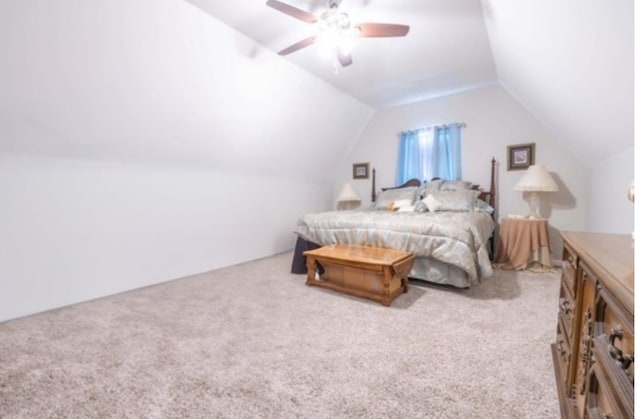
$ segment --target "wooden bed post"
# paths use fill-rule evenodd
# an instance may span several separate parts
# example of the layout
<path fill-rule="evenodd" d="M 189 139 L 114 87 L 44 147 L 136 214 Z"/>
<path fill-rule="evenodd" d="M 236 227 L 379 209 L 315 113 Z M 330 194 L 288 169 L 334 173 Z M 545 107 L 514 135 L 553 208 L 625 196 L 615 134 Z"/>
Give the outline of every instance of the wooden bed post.
<path fill-rule="evenodd" d="M 495 179 L 495 169 L 496 161 L 495 156 L 493 156 L 491 162 L 491 173 L 490 194 L 490 200 L 489 204 L 495 209 L 495 196 L 496 192 Z"/>
<path fill-rule="evenodd" d="M 494 210 L 492 217 L 495 223 L 496 222 L 497 210 L 495 205 L 496 201 L 496 187 L 495 183 L 496 177 L 495 170 L 496 162 L 495 155 L 491 161 L 491 173 L 490 194 L 489 203 Z M 494 228 L 490 241 L 489 257 L 492 262 L 495 259 L 496 253 L 497 238 L 496 236 L 497 228 Z"/>
<path fill-rule="evenodd" d="M 375 202 L 376 196 L 375 190 L 376 178 L 376 169 L 374 168 L 372 168 L 372 181 L 371 200 L 373 202 Z"/>

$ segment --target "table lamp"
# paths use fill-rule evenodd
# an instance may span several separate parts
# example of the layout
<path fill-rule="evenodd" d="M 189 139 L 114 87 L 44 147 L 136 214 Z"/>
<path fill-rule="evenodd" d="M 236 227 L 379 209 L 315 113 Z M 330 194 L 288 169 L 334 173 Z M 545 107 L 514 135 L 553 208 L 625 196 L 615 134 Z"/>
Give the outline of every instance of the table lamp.
<path fill-rule="evenodd" d="M 529 219 L 541 219 L 540 210 L 541 199 L 542 199 L 540 192 L 558 192 L 558 186 L 555 182 L 550 174 L 544 166 L 538 165 L 531 165 L 513 189 L 517 191 L 529 192 L 529 199 L 528 201 L 530 209 Z"/>
<path fill-rule="evenodd" d="M 345 209 L 352 208 L 360 203 L 361 199 L 351 184 L 347 182 L 343 186 L 341 191 L 337 199 L 339 209 Z"/>

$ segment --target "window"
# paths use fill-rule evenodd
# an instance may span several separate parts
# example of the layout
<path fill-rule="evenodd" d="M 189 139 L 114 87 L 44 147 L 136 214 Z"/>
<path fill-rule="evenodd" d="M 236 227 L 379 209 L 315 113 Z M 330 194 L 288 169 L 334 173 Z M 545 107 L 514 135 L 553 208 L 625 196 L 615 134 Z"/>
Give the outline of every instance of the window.
<path fill-rule="evenodd" d="M 402 132 L 400 136 L 396 182 L 399 185 L 415 177 L 424 182 L 436 177 L 449 180 L 461 180 L 461 156 L 460 129 L 465 125 L 461 124 L 449 124 L 451 125 L 440 126 Z"/>

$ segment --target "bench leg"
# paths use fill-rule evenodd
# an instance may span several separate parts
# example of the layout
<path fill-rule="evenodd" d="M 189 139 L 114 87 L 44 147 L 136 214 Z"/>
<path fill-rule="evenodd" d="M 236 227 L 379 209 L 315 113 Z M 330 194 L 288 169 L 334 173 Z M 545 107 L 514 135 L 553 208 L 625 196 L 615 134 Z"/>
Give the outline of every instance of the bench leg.
<path fill-rule="evenodd" d="M 312 285 L 315 281 L 316 272 L 317 264 L 314 256 L 309 255 L 306 262 L 307 268 L 307 278 L 306 285 Z"/>
<path fill-rule="evenodd" d="M 389 267 L 385 267 L 382 278 L 383 284 L 382 301 L 382 305 L 389 306 L 391 302 L 391 297 L 390 286 L 392 281 L 393 275 L 393 270 Z"/>

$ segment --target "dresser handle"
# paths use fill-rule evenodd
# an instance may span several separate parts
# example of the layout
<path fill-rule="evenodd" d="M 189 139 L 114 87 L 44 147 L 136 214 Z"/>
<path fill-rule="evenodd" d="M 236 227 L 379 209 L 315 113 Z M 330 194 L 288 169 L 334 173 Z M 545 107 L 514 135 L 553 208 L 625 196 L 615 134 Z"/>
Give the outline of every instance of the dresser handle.
<path fill-rule="evenodd" d="M 573 255 L 569 255 L 568 260 L 570 264 L 571 264 L 573 268 L 574 266 L 574 269 L 577 268 L 575 261 L 575 257 Z"/>
<path fill-rule="evenodd" d="M 561 311 L 568 315 L 573 310 L 571 310 L 569 301 L 566 300 L 562 298 L 559 301 L 559 307 L 560 311 Z"/>
<path fill-rule="evenodd" d="M 621 349 L 615 346 L 616 339 L 622 340 L 623 336 L 623 328 L 619 326 L 612 330 L 609 336 L 609 343 L 608 348 L 610 356 L 616 360 L 616 364 L 623 370 L 627 370 L 634 361 L 634 356 L 624 354 Z"/>

